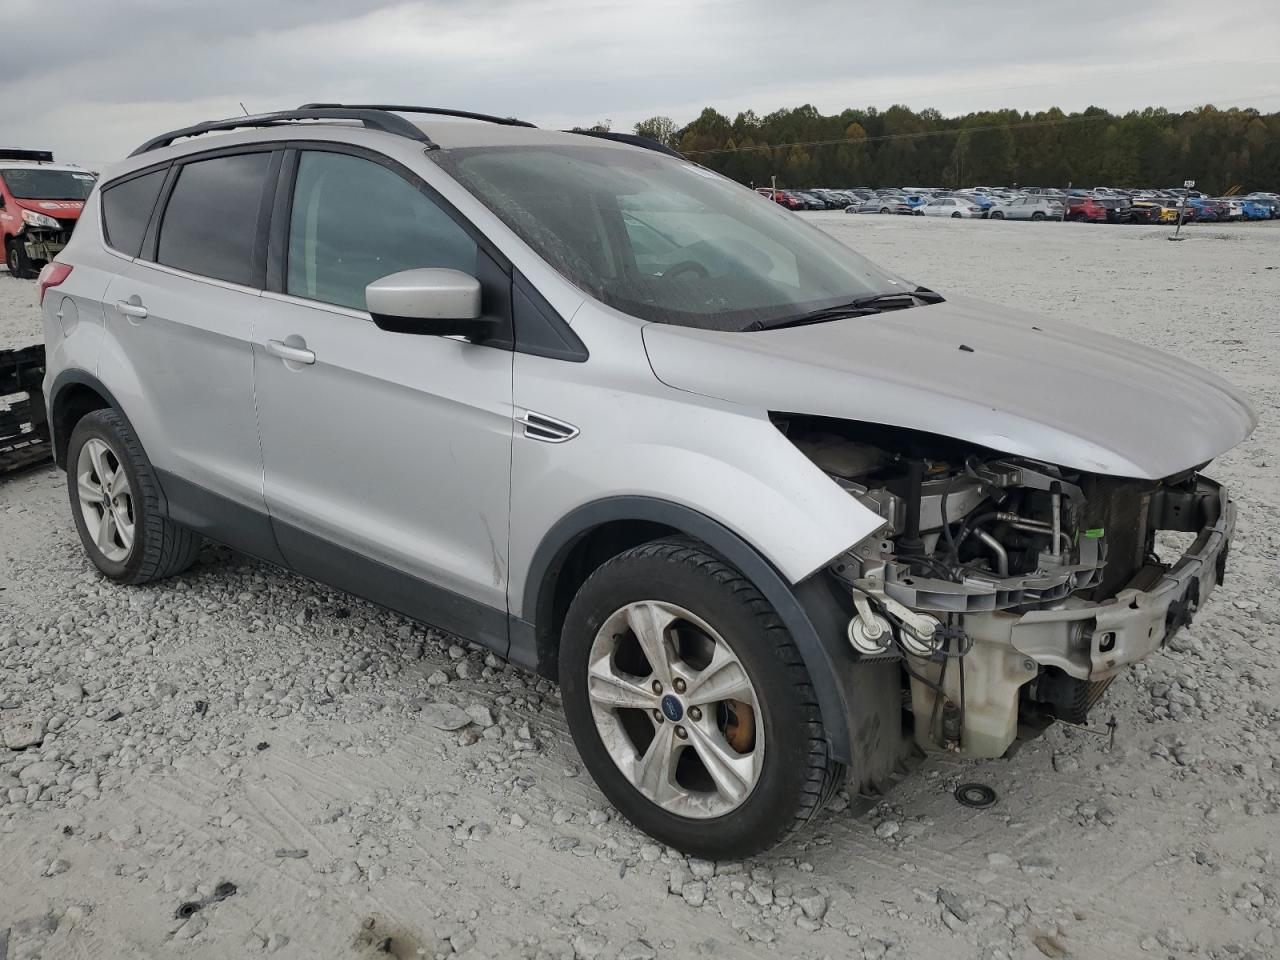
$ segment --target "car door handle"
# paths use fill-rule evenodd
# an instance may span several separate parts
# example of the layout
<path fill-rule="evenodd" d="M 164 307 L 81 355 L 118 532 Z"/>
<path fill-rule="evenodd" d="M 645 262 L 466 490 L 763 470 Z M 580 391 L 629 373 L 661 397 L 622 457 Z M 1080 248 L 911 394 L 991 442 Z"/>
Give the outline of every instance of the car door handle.
<path fill-rule="evenodd" d="M 148 317 L 148 309 L 140 304 L 121 300 L 116 301 L 116 309 L 123 315 L 131 318 L 142 319 Z"/>
<path fill-rule="evenodd" d="M 287 361 L 310 365 L 315 363 L 316 356 L 314 352 L 305 348 L 290 346 L 279 340 L 268 340 L 266 344 L 266 351 L 271 355 Z"/>

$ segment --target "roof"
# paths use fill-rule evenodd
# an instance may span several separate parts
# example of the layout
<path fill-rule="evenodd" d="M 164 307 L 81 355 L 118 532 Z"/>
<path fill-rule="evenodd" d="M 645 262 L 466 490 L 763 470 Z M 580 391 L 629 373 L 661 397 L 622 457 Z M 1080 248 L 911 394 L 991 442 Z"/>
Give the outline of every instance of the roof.
<path fill-rule="evenodd" d="M 346 127 L 356 126 L 424 145 L 426 150 L 541 143 L 581 143 L 581 136 L 594 137 L 601 141 L 659 151 L 678 156 L 672 149 L 646 137 L 598 130 L 542 131 L 530 123 L 509 117 L 500 117 L 449 108 L 390 105 L 311 103 L 294 109 L 201 122 L 155 136 L 131 152 L 130 158 L 169 148 L 178 141 L 241 130 L 283 129 L 290 138 L 301 124 L 313 127 L 327 127 L 330 136 Z M 424 122 L 414 122 L 403 114 L 434 118 Z M 265 140 L 279 139 L 268 135 Z"/>
<path fill-rule="evenodd" d="M 626 148 L 625 144 L 603 139 L 587 141 L 582 134 L 537 128 L 464 121 L 427 121 L 414 124 L 442 149 L 457 149 L 473 147 L 520 146 L 553 144 L 574 145 L 598 145 L 610 148 Z"/>
<path fill-rule="evenodd" d="M 15 169 L 33 169 L 85 173 L 92 173 L 89 169 L 80 166 L 68 164 L 60 164 L 19 160 L 6 160 L 0 159 L 0 170 Z"/>
<path fill-rule="evenodd" d="M 586 146 L 609 150 L 643 148 L 685 159 L 673 150 L 645 137 L 594 131 L 561 131 L 540 129 L 520 121 L 434 108 L 385 107 L 309 104 L 295 110 L 208 121 L 158 135 L 134 150 L 128 157 L 104 171 L 104 180 L 111 180 L 145 167 L 216 149 L 293 140 L 313 140 L 363 144 L 404 160 L 407 155 L 464 148 L 543 145 Z M 412 122 L 403 113 L 445 115 L 449 118 Z"/>

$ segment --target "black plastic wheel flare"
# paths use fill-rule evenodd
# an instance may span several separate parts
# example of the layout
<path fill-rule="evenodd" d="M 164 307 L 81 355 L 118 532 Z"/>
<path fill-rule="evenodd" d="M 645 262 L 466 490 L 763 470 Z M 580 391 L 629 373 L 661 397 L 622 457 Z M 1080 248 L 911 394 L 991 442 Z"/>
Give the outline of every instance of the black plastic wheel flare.
<path fill-rule="evenodd" d="M 965 806 L 973 808 L 985 808 L 997 803 L 997 794 L 992 788 L 984 784 L 976 783 L 966 783 L 957 787 L 954 794 L 958 802 Z"/>

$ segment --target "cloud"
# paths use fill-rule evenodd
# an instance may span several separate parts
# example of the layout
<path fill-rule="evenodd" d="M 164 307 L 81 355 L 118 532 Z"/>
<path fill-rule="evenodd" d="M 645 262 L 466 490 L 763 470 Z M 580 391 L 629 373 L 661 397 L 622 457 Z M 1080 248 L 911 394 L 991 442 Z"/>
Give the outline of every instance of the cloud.
<path fill-rule="evenodd" d="M 387 0 L 113 0 L 7 0 L 19 8 L 6 21 L 22 24 L 22 43 L 8 44 L 0 68 L 0 127 L 13 145 L 54 149 L 60 158 L 108 162 L 157 132 L 214 117 L 289 107 L 310 100 L 414 102 L 519 116 L 550 127 L 588 124 L 609 117 L 620 130 L 658 112 L 684 123 L 709 104 L 728 114 L 753 107 L 759 113 L 809 102 L 830 113 L 847 106 L 933 106 L 947 113 L 1002 107 L 1079 109 L 1091 103 L 1119 110 L 1156 104 L 1179 109 L 1206 102 L 1280 109 L 1271 40 L 1280 28 L 1280 7 L 1271 0 L 1245 0 L 1215 7 L 1188 0 L 1085 0 L 1071 4 L 1069 17 L 1046 5 L 994 0 L 945 5 L 919 0 L 888 5 L 817 0 L 782 7 L 762 0 L 654 0 L 650 2 Z M 1224 58 L 1223 37 L 1238 46 Z"/>

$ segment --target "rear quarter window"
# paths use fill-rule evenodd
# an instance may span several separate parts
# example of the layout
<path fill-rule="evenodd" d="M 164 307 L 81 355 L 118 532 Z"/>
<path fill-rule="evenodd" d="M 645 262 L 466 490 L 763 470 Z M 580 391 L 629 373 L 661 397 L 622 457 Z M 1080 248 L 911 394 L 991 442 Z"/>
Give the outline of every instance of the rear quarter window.
<path fill-rule="evenodd" d="M 131 257 L 139 256 L 143 238 L 166 174 L 166 170 L 161 169 L 105 188 L 101 194 L 103 232 L 108 246 Z"/>

